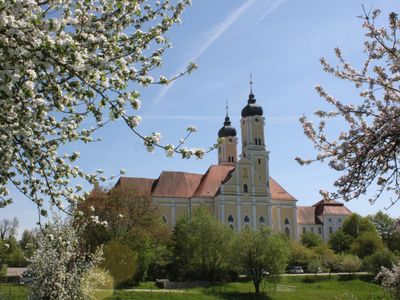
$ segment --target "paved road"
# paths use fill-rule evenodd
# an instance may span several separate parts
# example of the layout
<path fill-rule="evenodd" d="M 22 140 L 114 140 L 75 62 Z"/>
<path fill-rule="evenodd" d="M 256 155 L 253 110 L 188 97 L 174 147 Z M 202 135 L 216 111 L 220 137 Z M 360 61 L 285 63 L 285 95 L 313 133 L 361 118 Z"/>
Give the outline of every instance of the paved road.
<path fill-rule="evenodd" d="M 324 276 L 333 275 L 331 276 L 340 275 L 367 275 L 370 273 L 366 272 L 359 272 L 351 273 L 345 272 L 342 272 L 338 273 L 330 273 L 332 274 L 326 273 L 320 273 L 314 274 L 316 273 L 311 273 L 293 274 L 282 274 L 282 276 L 311 276 L 309 275 L 315 276 L 313 275 L 320 276 Z"/>

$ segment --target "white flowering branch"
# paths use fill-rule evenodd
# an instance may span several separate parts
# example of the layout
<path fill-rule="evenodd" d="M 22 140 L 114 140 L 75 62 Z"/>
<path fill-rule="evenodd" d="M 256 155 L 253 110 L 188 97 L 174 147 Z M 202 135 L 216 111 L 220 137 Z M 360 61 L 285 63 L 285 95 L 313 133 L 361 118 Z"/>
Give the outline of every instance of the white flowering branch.
<path fill-rule="evenodd" d="M 40 216 L 47 216 L 46 201 L 65 212 L 70 211 L 63 204 L 75 206 L 85 195 L 80 185 L 71 186 L 71 178 L 81 178 L 93 184 L 98 180 L 105 180 L 101 170 L 89 175 L 73 163 L 79 158 L 79 152 L 61 155 L 58 150 L 64 145 L 76 141 L 87 143 L 100 140 L 94 136 L 96 130 L 121 117 L 135 134 L 142 139 L 148 151 L 160 146 L 170 156 L 174 153 L 180 153 L 184 157 L 196 156 L 201 159 L 205 150 L 176 148 L 160 143 L 161 136 L 158 132 L 146 137 L 137 131 L 141 118 L 135 112 L 140 109 L 140 93 L 133 87 L 154 84 L 165 85 L 193 71 L 197 66 L 191 62 L 182 73 L 169 79 L 162 75 L 156 81 L 152 76 L 153 71 L 162 65 L 162 55 L 171 45 L 165 35 L 172 26 L 181 22 L 180 17 L 190 0 L 137 1 L 119 0 L 50 0 L 46 1 L 26 0 L 0 0 L 0 114 L 0 207 L 10 204 L 9 185 L 13 185 L 37 205 Z M 94 120 L 96 125 L 87 128 L 83 125 L 85 120 Z"/>
<path fill-rule="evenodd" d="M 334 67 L 321 57 L 321 65 L 325 71 L 337 77 L 352 82 L 359 91 L 359 95 L 362 100 L 360 104 L 345 104 L 328 93 L 324 88 L 317 86 L 315 91 L 335 108 L 332 112 L 318 111 L 314 114 L 321 119 L 317 128 L 304 116 L 300 118 L 305 134 L 313 143 L 319 153 L 316 158 L 307 160 L 295 158 L 301 164 L 307 164 L 317 161 L 328 160 L 331 168 L 341 173 L 340 177 L 333 183 L 338 190 L 329 196 L 336 198 L 340 197 L 347 201 L 365 194 L 369 188 L 376 185 L 378 189 L 370 199 L 373 204 L 385 191 L 392 195 L 390 206 L 400 200 L 400 91 L 399 87 L 400 75 L 400 45 L 397 37 L 400 26 L 400 21 L 395 13 L 389 14 L 389 23 L 387 27 L 378 28 L 374 23 L 380 13 L 379 9 L 368 14 L 364 9 L 363 26 L 367 31 L 365 45 L 366 60 L 361 70 L 358 70 L 345 60 L 340 49 L 334 49 L 340 65 Z M 348 130 L 342 132 L 335 140 L 329 140 L 325 130 L 327 119 L 341 116 L 347 122 Z"/>

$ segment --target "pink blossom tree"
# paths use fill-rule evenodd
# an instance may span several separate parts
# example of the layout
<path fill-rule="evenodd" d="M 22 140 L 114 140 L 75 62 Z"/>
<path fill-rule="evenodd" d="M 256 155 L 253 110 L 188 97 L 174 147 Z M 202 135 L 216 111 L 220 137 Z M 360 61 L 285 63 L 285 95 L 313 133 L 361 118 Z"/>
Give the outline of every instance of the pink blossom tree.
<path fill-rule="evenodd" d="M 337 190 L 328 195 L 333 198 L 341 198 L 347 201 L 355 199 L 373 189 L 377 186 L 376 192 L 369 199 L 372 204 L 385 192 L 391 195 L 390 206 L 400 200 L 400 53 L 400 44 L 398 38 L 400 23 L 397 14 L 393 12 L 389 14 L 389 24 L 385 27 L 380 27 L 375 24 L 380 13 L 379 9 L 368 13 L 364 9 L 363 20 L 363 26 L 366 31 L 366 39 L 364 43 L 366 59 L 361 69 L 357 69 L 347 61 L 339 48 L 334 49 L 339 65 L 335 67 L 322 58 L 320 61 L 324 70 L 340 79 L 353 83 L 362 100 L 358 103 L 347 104 L 331 95 L 321 86 L 316 87 L 317 93 L 327 102 L 333 106 L 333 111 L 318 111 L 314 114 L 320 119 L 317 127 L 303 115 L 300 119 L 305 134 L 312 142 L 319 154 L 313 159 L 295 158 L 301 164 L 309 164 L 316 161 L 328 161 L 329 166 L 340 173 L 339 178 L 333 183 Z M 349 127 L 333 139 L 328 137 L 326 131 L 326 121 L 333 118 L 343 118 Z"/>

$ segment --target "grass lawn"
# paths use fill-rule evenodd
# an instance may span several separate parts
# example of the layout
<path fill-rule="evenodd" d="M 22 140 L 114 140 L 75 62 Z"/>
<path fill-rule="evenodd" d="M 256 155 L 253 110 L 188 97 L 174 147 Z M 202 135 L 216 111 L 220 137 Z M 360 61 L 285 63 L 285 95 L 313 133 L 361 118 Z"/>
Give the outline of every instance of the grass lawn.
<path fill-rule="evenodd" d="M 17 284 L 4 283 L 0 283 L 0 299 L 3 300 L 18 300 L 27 299 L 27 291 L 25 286 Z"/>
<path fill-rule="evenodd" d="M 140 300 L 144 299 L 159 300 L 252 300 L 284 300 L 288 299 L 303 300 L 323 300 L 327 299 L 340 300 L 366 300 L 391 299 L 386 297 L 381 287 L 378 285 L 364 281 L 358 278 L 350 278 L 346 279 L 342 278 L 334 277 L 329 278 L 325 277 L 315 279 L 315 283 L 313 277 L 309 280 L 305 280 L 306 277 L 285 277 L 277 286 L 277 292 L 273 283 L 264 283 L 261 287 L 262 294 L 257 296 L 254 293 L 254 288 L 251 282 L 235 283 L 231 283 L 215 286 L 208 288 L 199 288 L 183 290 L 179 293 L 175 293 L 157 289 L 150 282 L 139 287 L 149 290 L 147 292 L 120 290 L 98 291 L 98 299 L 115 300 Z M 6 284 L 0 284 L 0 299 L 15 300 L 26 299 L 26 290 L 25 286 Z M 12 298 L 7 298 L 10 294 Z"/>
<path fill-rule="evenodd" d="M 284 300 L 288 299 L 305 300 L 323 300 L 327 299 L 342 300 L 352 300 L 357 299 L 362 300 L 367 299 L 371 300 L 386 299 L 391 299 L 385 296 L 383 289 L 379 285 L 364 281 L 357 278 L 340 278 L 332 276 L 331 278 L 323 277 L 316 278 L 314 283 L 314 278 L 305 282 L 305 277 L 285 277 L 280 284 L 277 285 L 277 292 L 273 283 L 264 283 L 261 288 L 263 294 L 256 296 L 254 293 L 254 288 L 252 282 L 238 283 L 230 283 L 203 289 L 192 289 L 186 290 L 182 293 L 161 293 L 156 291 L 150 292 L 128 291 L 119 290 L 114 291 L 113 295 L 105 298 L 106 300 L 129 299 L 141 300 L 143 299 L 178 300 L 182 299 L 189 300 L 225 300 Z"/>

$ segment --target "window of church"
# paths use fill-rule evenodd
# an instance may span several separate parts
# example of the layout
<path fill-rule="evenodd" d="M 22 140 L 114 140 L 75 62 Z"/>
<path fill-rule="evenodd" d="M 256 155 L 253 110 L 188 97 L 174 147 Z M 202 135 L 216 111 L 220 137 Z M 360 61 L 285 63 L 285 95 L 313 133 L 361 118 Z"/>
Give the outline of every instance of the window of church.
<path fill-rule="evenodd" d="M 163 223 L 166 224 L 167 223 L 167 219 L 165 215 L 163 215 L 162 218 Z"/>
<path fill-rule="evenodd" d="M 290 236 L 290 230 L 287 226 L 285 229 L 285 234 L 288 236 Z"/>
<path fill-rule="evenodd" d="M 258 161 L 258 164 L 261 164 L 261 159 L 259 157 Z"/>
<path fill-rule="evenodd" d="M 229 138 L 229 142 L 231 142 L 232 144 L 233 140 L 232 138 L 231 138 Z"/>
<path fill-rule="evenodd" d="M 321 227 L 318 227 L 318 232 L 321 236 L 322 233 L 322 231 Z"/>
<path fill-rule="evenodd" d="M 259 121 L 259 119 L 257 118 L 255 118 L 255 122 L 258 123 Z"/>
<path fill-rule="evenodd" d="M 332 219 L 330 218 L 327 220 L 330 222 L 332 222 Z"/>
<path fill-rule="evenodd" d="M 306 228 L 304 226 L 302 229 L 303 234 L 304 233 L 306 232 Z"/>
<path fill-rule="evenodd" d="M 262 224 L 266 223 L 265 222 L 265 220 L 263 216 L 262 215 L 259 219 L 259 223 Z"/>
<path fill-rule="evenodd" d="M 333 228 L 331 227 L 329 227 L 329 233 L 332 234 L 333 232 Z"/>
<path fill-rule="evenodd" d="M 341 218 L 339 218 L 338 220 L 339 224 L 341 222 Z"/>
<path fill-rule="evenodd" d="M 255 144 L 258 145 L 258 140 L 259 139 L 255 138 Z"/>
<path fill-rule="evenodd" d="M 289 222 L 288 218 L 285 218 L 284 224 L 287 225 L 289 225 L 290 222 Z"/>
<path fill-rule="evenodd" d="M 229 223 L 233 223 L 234 221 L 234 219 L 232 215 L 231 214 L 227 217 L 229 218 L 227 219 Z"/>
<path fill-rule="evenodd" d="M 250 223 L 250 219 L 247 214 L 244 218 L 244 223 L 247 223 L 245 224 Z"/>
<path fill-rule="evenodd" d="M 243 186 L 244 193 L 248 193 L 248 186 L 249 185 L 245 184 Z"/>

